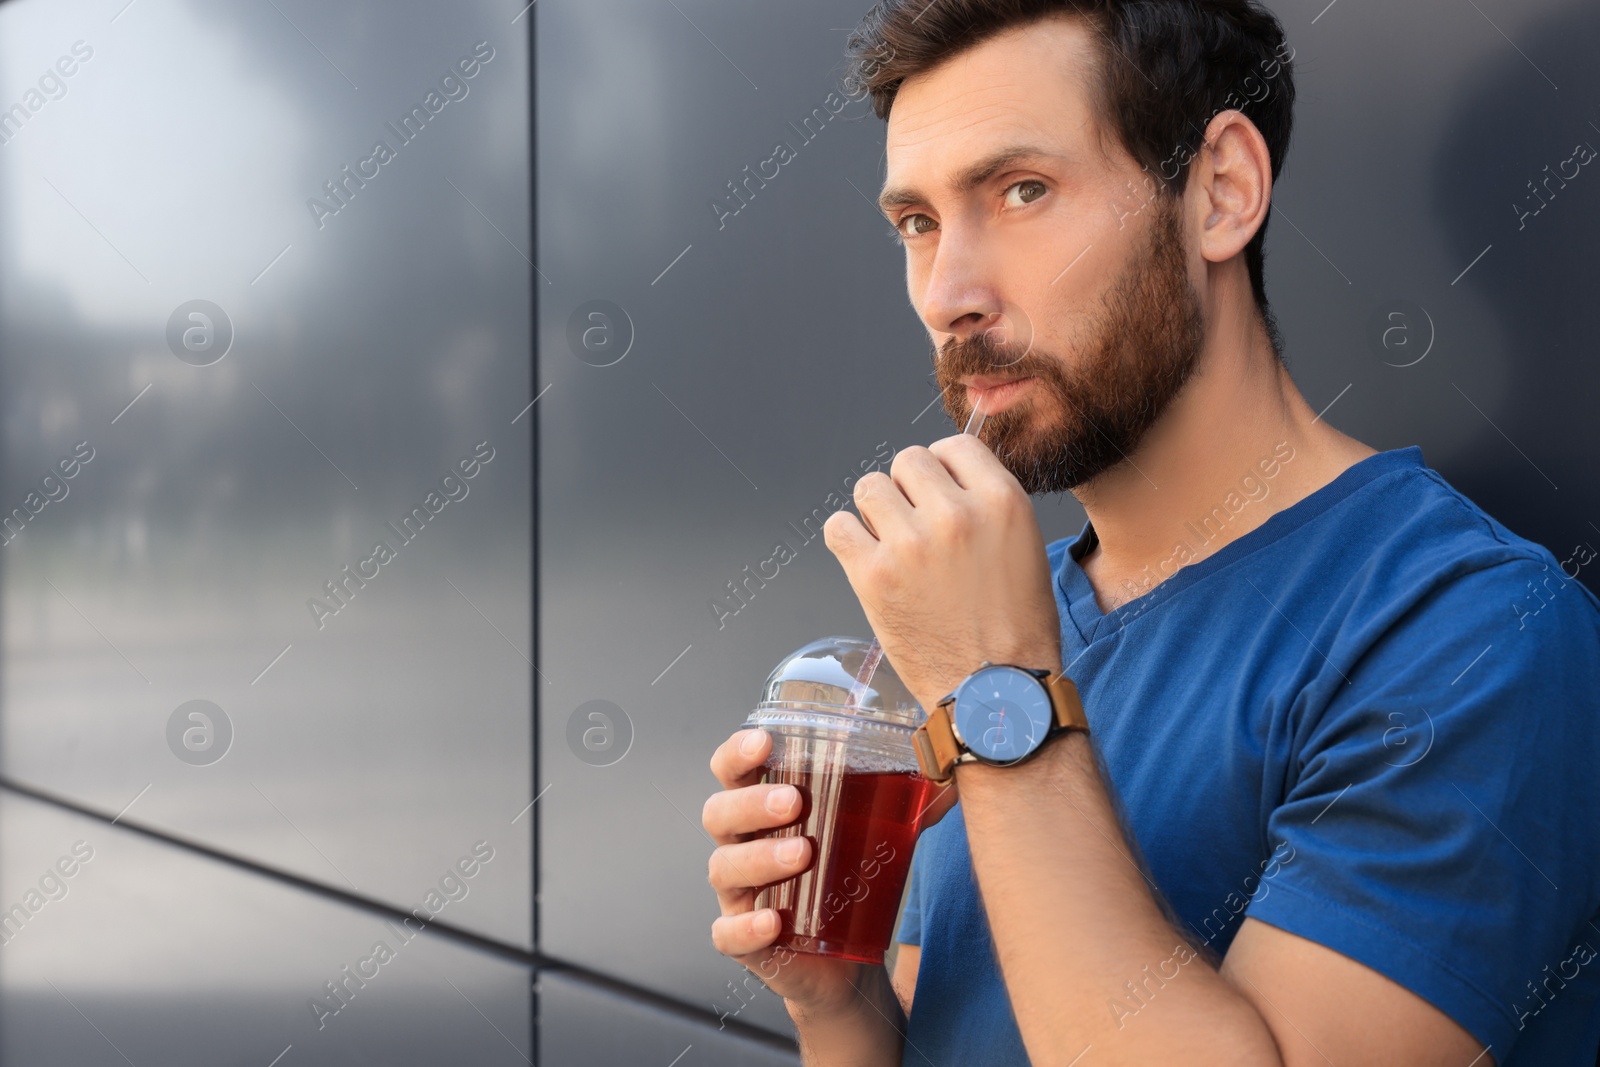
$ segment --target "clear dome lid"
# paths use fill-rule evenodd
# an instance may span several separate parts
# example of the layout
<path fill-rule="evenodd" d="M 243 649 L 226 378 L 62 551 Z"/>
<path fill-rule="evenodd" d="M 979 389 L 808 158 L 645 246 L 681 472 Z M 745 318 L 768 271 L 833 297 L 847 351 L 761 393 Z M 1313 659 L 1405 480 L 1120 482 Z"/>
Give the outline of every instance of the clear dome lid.
<path fill-rule="evenodd" d="M 925 720 L 926 714 L 904 685 L 887 657 L 880 659 L 858 701 L 851 702 L 851 694 L 873 643 L 866 640 L 843 636 L 831 636 L 809 643 L 781 661 L 769 676 L 763 688 L 761 699 L 746 725 L 758 725 L 809 720 L 838 720 L 837 725 L 863 725 L 871 723 L 912 730 Z"/>

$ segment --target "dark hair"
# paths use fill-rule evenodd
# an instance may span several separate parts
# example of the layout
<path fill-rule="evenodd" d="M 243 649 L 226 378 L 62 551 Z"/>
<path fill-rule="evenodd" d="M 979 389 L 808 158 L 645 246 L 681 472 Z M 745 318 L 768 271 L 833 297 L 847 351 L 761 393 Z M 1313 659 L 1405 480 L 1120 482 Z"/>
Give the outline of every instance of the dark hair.
<path fill-rule="evenodd" d="M 870 92 L 876 116 L 886 121 L 901 83 L 1006 30 L 1054 16 L 1079 17 L 1090 31 L 1099 68 L 1087 74 L 1102 131 L 1111 130 L 1151 177 L 1156 195 L 1175 199 L 1185 191 L 1190 162 L 1197 153 L 1207 123 L 1220 111 L 1237 108 L 1260 130 L 1268 148 L 1274 182 L 1281 171 L 1291 135 L 1293 99 L 1292 54 L 1279 21 L 1255 0 L 880 0 L 849 37 L 846 87 L 853 98 Z M 1282 341 L 1265 295 L 1263 265 L 1269 209 L 1244 252 L 1254 296 L 1276 353 L 1282 360 Z"/>

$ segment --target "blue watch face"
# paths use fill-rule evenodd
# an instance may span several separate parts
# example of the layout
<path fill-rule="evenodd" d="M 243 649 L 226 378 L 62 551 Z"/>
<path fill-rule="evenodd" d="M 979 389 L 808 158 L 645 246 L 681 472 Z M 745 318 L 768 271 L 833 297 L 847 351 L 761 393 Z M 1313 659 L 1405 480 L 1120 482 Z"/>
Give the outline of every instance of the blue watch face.
<path fill-rule="evenodd" d="M 1029 754 L 1040 745 L 1053 724 L 1053 712 L 1048 695 L 1040 681 L 1026 672 L 1011 666 L 995 666 L 980 669 L 966 679 L 956 693 L 953 709 L 955 724 L 968 749 L 981 758 L 997 762 L 1016 761 Z"/>

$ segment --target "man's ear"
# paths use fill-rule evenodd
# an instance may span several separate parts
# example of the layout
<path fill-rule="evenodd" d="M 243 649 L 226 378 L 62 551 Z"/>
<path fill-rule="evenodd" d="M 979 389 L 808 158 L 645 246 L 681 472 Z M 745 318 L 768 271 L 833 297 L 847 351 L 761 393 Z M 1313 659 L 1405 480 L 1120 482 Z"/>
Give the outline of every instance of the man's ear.
<path fill-rule="evenodd" d="M 1200 222 L 1198 248 L 1205 260 L 1212 262 L 1224 262 L 1241 252 L 1261 227 L 1270 204 L 1272 182 L 1270 153 L 1259 130 L 1241 111 L 1229 110 L 1217 114 L 1206 127 L 1205 143 L 1196 157 L 1190 184 Z"/>

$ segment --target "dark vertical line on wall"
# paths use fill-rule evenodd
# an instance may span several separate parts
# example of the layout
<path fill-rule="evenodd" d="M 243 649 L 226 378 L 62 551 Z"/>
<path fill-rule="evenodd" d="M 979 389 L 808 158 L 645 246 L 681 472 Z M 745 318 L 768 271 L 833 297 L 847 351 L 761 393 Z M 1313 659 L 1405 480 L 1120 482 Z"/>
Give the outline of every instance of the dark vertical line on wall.
<path fill-rule="evenodd" d="M 9 676 L 10 663 L 2 651 L 9 646 L 5 642 L 4 618 L 9 567 L 4 560 L 0 560 L 0 672 L 6 672 L 5 676 Z M 5 347 L 0 346 L 0 382 L 5 384 L 0 389 L 0 396 L 13 396 L 9 387 L 10 369 Z M 8 450 L 5 445 L 6 435 L 0 435 L 0 473 L 7 469 Z M 9 242 L 10 234 L 5 222 L 6 215 L 0 211 L 0 247 Z M 4 695 L 0 692 L 0 723 L 9 722 L 9 709 L 5 705 Z M 4 766 L 5 750 L 0 742 L 0 766 Z M 0 321 L 0 338 L 7 334 L 6 323 Z M 0 476 L 0 485 L 10 490 L 4 478 Z M 4 278 L 0 275 L 0 291 L 3 287 Z M 0 307 L 5 306 L 5 301 L 0 298 Z M 4 1 L 0 0 L 0 7 L 4 7 Z"/>
<path fill-rule="evenodd" d="M 535 403 L 530 414 L 530 596 L 532 656 L 536 663 L 542 660 L 539 619 L 542 584 L 540 569 L 540 411 Z M 534 263 L 539 259 L 538 232 L 538 113 L 537 76 L 539 59 L 537 51 L 539 12 L 535 3 L 528 12 L 527 27 L 528 125 L 529 251 Z M 540 904 L 541 874 L 542 813 L 535 802 L 530 812 L 532 841 L 530 895 L 532 947 L 536 955 L 541 951 Z M 536 269 L 529 274 L 530 302 L 530 390 L 536 397 L 540 388 L 540 308 L 539 279 Z M 541 702 L 538 673 L 529 675 L 531 724 L 530 749 L 532 797 L 540 796 Z M 535 1066 L 541 1058 L 539 998 L 539 973 L 536 969 L 530 987 L 530 1048 Z"/>

